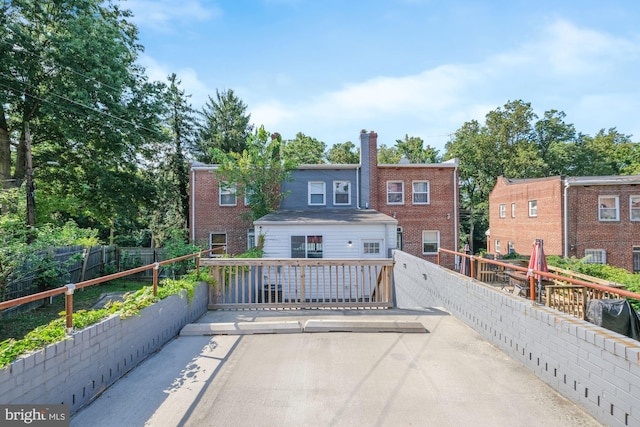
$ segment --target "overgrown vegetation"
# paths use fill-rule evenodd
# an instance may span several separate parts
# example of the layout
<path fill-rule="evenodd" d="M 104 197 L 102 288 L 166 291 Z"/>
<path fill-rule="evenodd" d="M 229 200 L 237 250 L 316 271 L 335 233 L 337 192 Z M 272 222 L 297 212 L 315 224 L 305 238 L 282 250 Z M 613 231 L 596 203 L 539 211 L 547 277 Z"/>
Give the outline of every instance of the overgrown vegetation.
<path fill-rule="evenodd" d="M 547 263 L 556 267 L 599 278 L 607 281 L 625 285 L 627 290 L 640 294 L 640 274 L 631 273 L 624 269 L 608 265 L 587 263 L 585 258 L 579 259 L 575 257 L 565 258 L 559 256 L 551 255 L 547 257 Z M 640 301 L 629 299 L 635 310 L 640 310 Z"/>
<path fill-rule="evenodd" d="M 108 304 L 103 308 L 94 310 L 88 309 L 81 309 L 73 313 L 73 319 L 75 330 L 82 329 L 98 322 L 110 316 L 116 315 L 125 318 L 138 315 L 142 309 L 171 295 L 177 294 L 181 291 L 185 290 L 190 301 L 193 297 L 195 286 L 202 281 L 211 281 L 206 273 L 197 274 L 193 271 L 178 280 L 168 279 L 162 280 L 158 288 L 158 295 L 154 297 L 152 286 L 144 286 L 132 292 L 125 294 L 124 299 Z M 58 313 L 55 319 L 45 324 L 36 327 L 19 339 L 13 338 L 6 339 L 0 343 L 0 368 L 5 367 L 21 355 L 44 348 L 48 345 L 69 338 L 65 329 L 65 311 Z M 86 298 L 85 303 L 91 300 L 93 305 L 97 299 L 94 294 L 94 298 Z M 84 304 L 78 304 L 82 299 L 77 297 L 78 301 L 74 301 L 76 308 Z M 83 293 L 79 291 L 77 295 Z"/>

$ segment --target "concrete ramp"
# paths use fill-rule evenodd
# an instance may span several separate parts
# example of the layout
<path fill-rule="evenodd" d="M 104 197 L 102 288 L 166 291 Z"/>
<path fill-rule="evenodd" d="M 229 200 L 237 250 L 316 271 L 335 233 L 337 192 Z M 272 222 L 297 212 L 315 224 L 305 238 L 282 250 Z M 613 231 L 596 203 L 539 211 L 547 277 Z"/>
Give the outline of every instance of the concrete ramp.
<path fill-rule="evenodd" d="M 385 320 L 346 320 L 324 319 L 311 319 L 306 321 L 304 328 L 304 332 L 386 332 L 409 333 L 424 333 L 428 331 L 421 322 L 413 321 Z"/>

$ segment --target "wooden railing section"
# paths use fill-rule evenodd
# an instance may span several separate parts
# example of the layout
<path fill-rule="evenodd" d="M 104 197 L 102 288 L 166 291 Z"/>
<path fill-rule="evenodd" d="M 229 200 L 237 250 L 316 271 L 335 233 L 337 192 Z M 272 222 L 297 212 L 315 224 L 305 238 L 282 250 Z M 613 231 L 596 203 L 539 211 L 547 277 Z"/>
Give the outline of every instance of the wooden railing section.
<path fill-rule="evenodd" d="M 508 285 L 512 287 L 516 286 L 524 290 L 523 294 L 535 302 L 537 298 L 538 283 L 534 276 L 539 275 L 541 279 L 541 291 L 545 297 L 540 299 L 546 306 L 573 315 L 584 320 L 588 301 L 596 299 L 611 299 L 628 298 L 640 301 L 640 294 L 629 291 L 623 285 L 562 269 L 549 265 L 549 272 L 534 270 L 529 270 L 527 266 L 519 265 L 511 261 L 486 258 L 440 248 L 441 252 L 457 255 L 462 260 L 468 259 L 470 266 L 470 276 L 485 283 L 497 284 L 504 288 Z"/>
<path fill-rule="evenodd" d="M 216 284 L 209 288 L 209 309 L 255 309 L 278 308 L 391 308 L 393 304 L 392 297 L 392 276 L 394 260 L 390 259 L 283 259 L 261 258 L 202 258 L 199 265 L 207 267 Z"/>

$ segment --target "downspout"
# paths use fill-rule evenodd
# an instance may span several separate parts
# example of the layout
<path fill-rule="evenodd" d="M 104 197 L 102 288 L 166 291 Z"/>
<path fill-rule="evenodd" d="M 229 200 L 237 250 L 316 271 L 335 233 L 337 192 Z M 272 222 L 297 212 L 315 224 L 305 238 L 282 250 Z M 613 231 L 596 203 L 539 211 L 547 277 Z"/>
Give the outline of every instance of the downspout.
<path fill-rule="evenodd" d="M 457 178 L 458 166 L 457 160 L 454 169 L 453 180 L 454 198 L 454 241 L 456 246 L 452 249 L 457 252 L 459 248 L 459 238 L 458 233 L 459 235 L 458 216 L 458 182 Z"/>
<path fill-rule="evenodd" d="M 356 174 L 355 172 L 356 178 L 356 193 L 357 209 L 360 209 L 360 181 L 359 179 L 361 167 L 360 165 L 356 170 Z"/>
<path fill-rule="evenodd" d="M 195 217 L 196 219 L 195 210 L 195 205 L 196 207 L 195 198 L 195 171 L 192 166 L 191 194 L 191 212 L 192 216 L 191 221 L 191 231 L 192 243 L 196 242 L 195 235 Z"/>
<path fill-rule="evenodd" d="M 564 257 L 567 258 L 569 257 L 568 250 L 569 246 L 568 239 L 568 195 L 569 181 L 565 179 L 564 188 L 564 198 L 563 202 L 564 206 L 563 222 L 564 234 Z"/>

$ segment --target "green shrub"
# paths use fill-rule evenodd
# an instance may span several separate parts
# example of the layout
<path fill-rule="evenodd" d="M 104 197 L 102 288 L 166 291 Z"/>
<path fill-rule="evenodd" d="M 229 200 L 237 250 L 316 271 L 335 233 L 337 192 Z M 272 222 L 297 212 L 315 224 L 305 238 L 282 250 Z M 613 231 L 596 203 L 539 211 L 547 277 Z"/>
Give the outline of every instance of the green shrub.
<path fill-rule="evenodd" d="M 123 300 L 110 303 L 104 309 L 92 310 L 79 310 L 73 314 L 73 323 L 76 330 L 85 328 L 113 315 L 119 315 L 122 319 L 139 314 L 142 309 L 158 301 L 185 290 L 190 302 L 193 298 L 196 285 L 203 281 L 212 282 L 206 273 L 202 272 L 198 275 L 194 271 L 187 274 L 178 280 L 164 279 L 158 287 L 158 295 L 154 297 L 152 286 L 146 286 L 137 291 L 125 295 Z M 8 365 L 20 356 L 43 348 L 50 344 L 70 338 L 66 332 L 66 325 L 65 312 L 61 312 L 59 318 L 37 328 L 27 334 L 24 338 L 19 340 L 11 339 L 0 342 L 0 369 Z"/>

